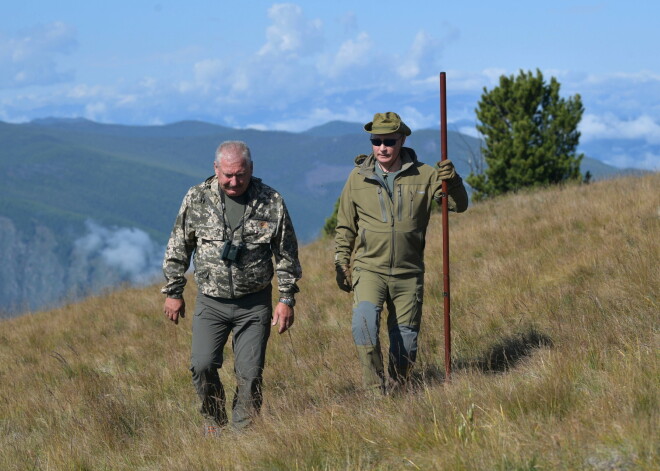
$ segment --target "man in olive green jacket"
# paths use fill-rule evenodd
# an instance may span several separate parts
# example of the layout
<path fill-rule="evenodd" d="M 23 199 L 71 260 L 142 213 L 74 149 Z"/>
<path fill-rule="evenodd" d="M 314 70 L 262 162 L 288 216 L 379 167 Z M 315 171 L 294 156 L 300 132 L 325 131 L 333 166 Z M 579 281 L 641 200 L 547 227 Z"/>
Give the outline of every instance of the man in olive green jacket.
<path fill-rule="evenodd" d="M 387 325 L 390 341 L 390 358 L 388 371 L 393 385 L 405 384 L 416 357 L 418 336 L 421 320 L 423 298 L 424 252 L 426 232 L 432 209 L 432 200 L 440 201 L 442 194 L 442 181 L 447 180 L 449 209 L 458 212 L 466 211 L 468 203 L 467 192 L 451 161 L 445 160 L 432 167 L 419 161 L 413 149 L 403 146 L 411 130 L 395 112 L 375 113 L 373 121 L 363 127 L 371 135 L 372 151 L 370 155 L 359 155 L 343 189 L 338 210 L 335 244 L 335 260 L 338 287 L 345 291 L 354 293 L 352 331 L 363 372 L 363 381 L 366 388 L 383 393 L 387 391 L 379 336 L 380 314 L 385 303 L 388 309 Z"/>

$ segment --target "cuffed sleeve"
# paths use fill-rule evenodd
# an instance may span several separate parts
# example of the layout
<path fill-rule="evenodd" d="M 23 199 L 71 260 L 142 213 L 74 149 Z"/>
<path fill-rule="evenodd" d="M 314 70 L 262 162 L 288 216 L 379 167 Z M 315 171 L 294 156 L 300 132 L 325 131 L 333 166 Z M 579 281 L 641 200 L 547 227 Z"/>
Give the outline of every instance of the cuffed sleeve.
<path fill-rule="evenodd" d="M 462 179 L 457 172 L 455 176 L 447 181 L 448 205 L 449 210 L 459 213 L 464 212 L 468 207 L 468 195 Z M 437 189 L 433 197 L 437 202 L 441 202 L 442 183 L 439 179 L 436 183 Z"/>
<path fill-rule="evenodd" d="M 194 231 L 192 232 L 187 229 L 187 219 L 191 195 L 190 190 L 184 198 L 173 227 L 167 246 L 163 263 L 163 273 L 166 279 L 166 284 L 162 287 L 161 292 L 172 298 L 182 298 L 184 289 L 187 281 L 185 274 L 190 265 L 192 255 L 196 246 Z"/>

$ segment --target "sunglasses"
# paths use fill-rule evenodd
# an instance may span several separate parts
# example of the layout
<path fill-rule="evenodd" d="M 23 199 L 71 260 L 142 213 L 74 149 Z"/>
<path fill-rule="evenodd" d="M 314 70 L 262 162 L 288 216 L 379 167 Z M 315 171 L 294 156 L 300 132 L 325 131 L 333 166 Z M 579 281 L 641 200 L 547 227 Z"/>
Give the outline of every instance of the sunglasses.
<path fill-rule="evenodd" d="M 370 140 L 372 144 L 373 145 L 379 147 L 383 144 L 388 147 L 391 147 L 395 145 L 399 139 L 400 138 L 382 139 L 377 138 L 373 138 L 371 139 Z"/>

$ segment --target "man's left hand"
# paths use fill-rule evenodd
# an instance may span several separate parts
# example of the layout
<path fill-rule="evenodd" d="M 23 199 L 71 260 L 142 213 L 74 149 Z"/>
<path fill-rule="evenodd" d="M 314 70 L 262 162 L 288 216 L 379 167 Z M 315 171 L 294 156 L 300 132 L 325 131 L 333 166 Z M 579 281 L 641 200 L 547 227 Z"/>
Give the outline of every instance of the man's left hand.
<path fill-rule="evenodd" d="M 279 325 L 278 329 L 278 333 L 281 334 L 287 330 L 291 327 L 294 321 L 294 308 L 286 304 L 282 303 L 278 303 L 275 308 L 273 315 L 272 322 L 272 326 Z"/>
<path fill-rule="evenodd" d="M 448 160 L 439 161 L 437 164 L 437 172 L 440 180 L 448 180 L 454 178 L 456 174 L 455 168 L 451 160 L 447 159 Z"/>

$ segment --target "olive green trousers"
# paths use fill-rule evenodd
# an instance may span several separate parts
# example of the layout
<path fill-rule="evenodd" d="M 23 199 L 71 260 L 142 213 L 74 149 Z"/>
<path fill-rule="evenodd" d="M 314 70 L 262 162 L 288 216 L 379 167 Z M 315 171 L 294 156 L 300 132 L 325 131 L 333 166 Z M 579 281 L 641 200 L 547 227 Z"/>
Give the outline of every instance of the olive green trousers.
<path fill-rule="evenodd" d="M 417 342 L 421 321 L 423 298 L 423 274 L 408 276 L 390 276 L 355 268 L 353 272 L 353 290 L 354 296 L 352 326 L 352 332 L 363 374 L 363 383 L 366 388 L 385 391 L 385 380 L 383 360 L 379 338 L 380 321 L 383 307 L 387 306 L 387 326 L 390 344 L 388 372 L 391 379 L 399 383 L 404 383 L 408 378 L 417 354 Z"/>

